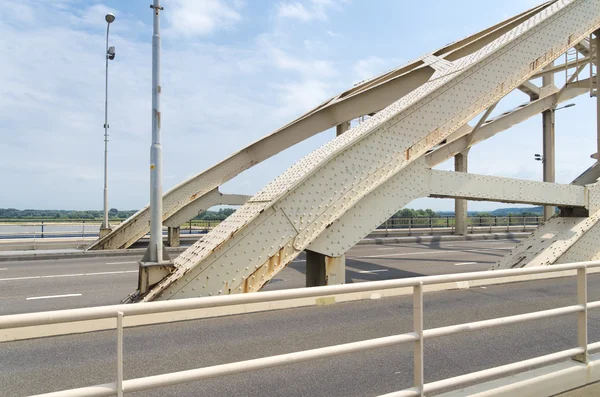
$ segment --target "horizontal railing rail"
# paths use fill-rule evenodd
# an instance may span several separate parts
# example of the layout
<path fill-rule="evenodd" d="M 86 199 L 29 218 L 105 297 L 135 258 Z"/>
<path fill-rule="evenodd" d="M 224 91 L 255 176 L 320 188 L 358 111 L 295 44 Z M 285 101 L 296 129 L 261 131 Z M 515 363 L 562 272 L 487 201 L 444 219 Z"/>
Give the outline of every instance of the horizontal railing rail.
<path fill-rule="evenodd" d="M 69 237 L 84 238 L 90 238 L 99 236 L 101 221 L 25 221 L 21 222 L 13 221 L 0 221 L 0 239 L 32 239 L 65 238 Z M 380 231 L 396 231 L 410 234 L 436 230 L 446 231 L 450 233 L 454 233 L 455 223 L 454 217 L 415 217 L 411 218 L 390 218 L 375 230 Z M 502 217 L 470 216 L 467 223 L 469 231 L 498 231 L 531 230 L 544 222 L 542 217 L 520 217 L 512 216 Z M 180 226 L 180 233 L 186 235 L 207 233 L 219 224 L 221 220 L 192 220 Z M 163 227 L 163 233 L 167 234 L 167 227 Z M 110 222 L 117 225 L 122 220 Z"/>
<path fill-rule="evenodd" d="M 600 308 L 600 301 L 587 303 L 587 279 L 588 269 L 600 267 L 600 261 L 578 263 L 539 267 L 420 277 L 405 279 L 255 293 L 135 304 L 0 316 L 0 330 L 54 324 L 67 324 L 79 321 L 114 318 L 117 332 L 117 382 L 39 395 L 44 396 L 108 396 L 149 389 L 302 362 L 389 346 L 410 343 L 414 343 L 414 366 L 415 382 L 412 388 L 393 393 L 386 396 L 415 396 L 490 378 L 572 357 L 585 362 L 588 356 L 588 351 L 600 348 L 600 342 L 588 344 L 587 335 L 587 310 Z M 244 304 L 336 295 L 347 293 L 377 291 L 404 287 L 413 287 L 413 332 L 286 354 L 128 380 L 123 380 L 123 320 L 125 316 L 159 313 L 204 308 L 216 308 Z M 424 361 L 423 344 L 428 339 L 565 315 L 574 313 L 578 315 L 577 322 L 578 346 L 567 350 L 507 365 L 430 383 L 424 381 L 423 365 Z M 568 271 L 575 270 L 577 279 L 577 304 L 540 311 L 430 329 L 423 329 L 423 302 L 424 286 L 448 283 Z"/>

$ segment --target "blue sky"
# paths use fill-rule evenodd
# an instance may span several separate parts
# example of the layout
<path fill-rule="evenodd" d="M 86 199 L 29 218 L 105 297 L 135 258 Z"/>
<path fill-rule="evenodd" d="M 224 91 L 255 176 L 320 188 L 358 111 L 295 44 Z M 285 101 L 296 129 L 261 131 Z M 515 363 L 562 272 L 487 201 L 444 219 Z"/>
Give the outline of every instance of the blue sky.
<path fill-rule="evenodd" d="M 485 0 L 459 0 L 451 1 L 429 0 L 297 0 L 293 1 L 239 0 L 163 0 L 162 28 L 163 46 L 162 85 L 164 168 L 164 191 L 288 122 L 333 95 L 366 78 L 382 72 L 491 25 L 537 4 L 529 0 Z M 151 52 L 152 16 L 148 0 L 109 1 L 79 0 L 3 0 L 3 11 L 0 15 L 0 40 L 2 83 L 0 87 L 0 174 L 2 189 L 0 207 L 70 209 L 101 209 L 102 201 L 105 14 L 112 11 L 118 17 L 111 27 L 111 43 L 118 53 L 109 70 L 109 204 L 117 209 L 136 209 L 148 203 L 148 172 L 151 125 Z M 541 180 L 541 164 L 533 161 L 533 154 L 541 152 L 541 117 L 536 117 L 472 149 L 469 171 L 484 174 Z M 593 162 L 588 158 L 595 146 L 595 105 L 590 99 L 581 97 L 574 101 L 578 106 L 557 113 L 557 181 L 568 183 Z M 252 194 L 296 161 L 334 136 L 329 130 L 261 164 L 223 186 L 222 192 Z M 438 210 L 454 209 L 452 200 L 424 199 L 412 203 L 411 207 L 428 207 Z M 528 99 L 521 93 L 510 95 L 497 112 Z M 493 203 L 472 203 L 470 209 L 482 210 L 504 206 Z M 450 169 L 449 162 L 440 167 Z"/>

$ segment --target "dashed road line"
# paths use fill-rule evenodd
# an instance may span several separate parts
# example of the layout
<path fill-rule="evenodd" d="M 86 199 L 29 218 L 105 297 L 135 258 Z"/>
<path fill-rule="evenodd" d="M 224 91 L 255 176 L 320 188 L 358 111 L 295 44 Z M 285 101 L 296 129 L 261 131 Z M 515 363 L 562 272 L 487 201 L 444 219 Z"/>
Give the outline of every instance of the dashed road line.
<path fill-rule="evenodd" d="M 77 294 L 67 294 L 59 295 L 45 296 L 31 297 L 27 297 L 26 300 L 32 300 L 51 299 L 60 298 L 73 297 L 82 296 L 81 292 Z"/>
<path fill-rule="evenodd" d="M 16 281 L 38 279 L 58 278 L 75 277 L 93 276 L 104 275 L 124 274 L 131 273 L 137 273 L 139 270 L 133 270 L 129 271 L 119 271 L 107 272 L 87 273 L 67 274 L 36 276 L 17 277 L 11 278 L 4 278 L 0 279 L 0 281 Z"/>

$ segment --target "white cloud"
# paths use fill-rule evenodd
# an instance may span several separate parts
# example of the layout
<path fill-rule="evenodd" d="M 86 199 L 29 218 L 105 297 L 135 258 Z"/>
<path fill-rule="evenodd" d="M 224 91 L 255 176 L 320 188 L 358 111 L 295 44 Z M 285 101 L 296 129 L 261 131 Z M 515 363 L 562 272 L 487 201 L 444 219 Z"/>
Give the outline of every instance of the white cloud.
<path fill-rule="evenodd" d="M 382 72 L 382 68 L 383 69 L 387 62 L 379 57 L 373 56 L 369 56 L 368 58 L 362 59 L 357 62 L 354 66 L 354 71 L 357 78 L 361 80 L 365 80 L 373 77 L 377 74 Z"/>
<path fill-rule="evenodd" d="M 269 58 L 274 65 L 280 69 L 297 72 L 308 78 L 330 78 L 336 75 L 337 72 L 332 61 L 324 59 L 314 59 L 306 55 L 302 56 L 296 56 L 289 51 L 281 48 L 285 46 L 277 35 L 272 35 L 266 34 L 261 36 L 258 42 L 261 49 Z M 303 43 L 305 48 L 321 44 L 316 42 L 310 43 L 305 40 Z M 310 48 L 313 51 L 317 48 Z"/>
<path fill-rule="evenodd" d="M 328 19 L 328 14 L 330 10 L 340 10 L 343 4 L 348 3 L 348 0 L 309 0 L 308 2 L 302 3 L 297 1 L 291 2 L 280 3 L 277 12 L 278 17 L 285 18 L 296 19 L 305 22 L 313 20 L 321 20 L 323 21 Z"/>
<path fill-rule="evenodd" d="M 297 19 L 303 21 L 309 21 L 314 18 L 313 14 L 305 8 L 305 6 L 299 3 L 284 3 L 280 5 L 278 11 L 278 16 L 284 18 L 288 18 Z"/>
<path fill-rule="evenodd" d="M 172 0 L 169 5 L 170 9 L 163 14 L 170 25 L 169 31 L 179 35 L 188 37 L 208 35 L 218 30 L 226 29 L 230 28 L 240 21 L 242 17 L 239 11 L 246 3 L 238 0 L 232 2 L 228 2 L 224 0 Z"/>
<path fill-rule="evenodd" d="M 399 59 L 391 58 L 384 59 L 376 56 L 369 56 L 366 58 L 360 59 L 354 64 L 353 69 L 354 75 L 357 80 L 360 81 L 368 80 L 388 71 L 403 64 L 405 61 Z"/>
<path fill-rule="evenodd" d="M 78 22 L 88 26 L 101 27 L 106 28 L 106 24 L 105 15 L 108 13 L 118 14 L 115 10 L 106 6 L 102 4 L 95 4 L 77 13 L 77 15 L 73 17 L 75 22 Z M 117 14 L 117 18 L 119 17 Z"/>
<path fill-rule="evenodd" d="M 281 83 L 272 85 L 279 91 L 278 99 L 281 105 L 277 111 L 277 115 L 281 118 L 290 120 L 298 116 L 315 107 L 334 94 L 334 90 L 331 85 L 326 82 L 318 80 L 304 80 L 297 82 Z"/>
<path fill-rule="evenodd" d="M 335 38 L 342 38 L 345 36 L 341 34 L 330 30 L 327 30 L 326 32 L 328 36 Z"/>

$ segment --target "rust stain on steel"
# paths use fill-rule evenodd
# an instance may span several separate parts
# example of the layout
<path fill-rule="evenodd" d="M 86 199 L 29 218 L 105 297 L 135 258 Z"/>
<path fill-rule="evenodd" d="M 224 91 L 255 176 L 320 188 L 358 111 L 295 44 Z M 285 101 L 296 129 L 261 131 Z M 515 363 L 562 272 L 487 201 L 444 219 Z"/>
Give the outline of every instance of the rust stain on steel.
<path fill-rule="evenodd" d="M 329 275 L 332 274 L 335 267 L 334 261 L 337 259 L 327 256 L 325 256 L 325 285 L 329 285 Z"/>
<path fill-rule="evenodd" d="M 300 253 L 300 251 L 296 251 L 290 246 L 284 246 L 278 250 L 278 252 L 269 258 L 253 272 L 247 277 L 239 288 L 240 291 L 244 293 L 251 292 L 255 292 L 259 290 L 272 279 L 276 273 L 277 273 L 295 257 Z M 289 250 L 287 257 L 290 259 L 286 262 L 284 259 L 288 250 Z"/>

